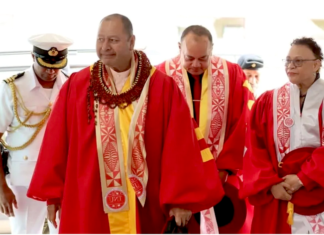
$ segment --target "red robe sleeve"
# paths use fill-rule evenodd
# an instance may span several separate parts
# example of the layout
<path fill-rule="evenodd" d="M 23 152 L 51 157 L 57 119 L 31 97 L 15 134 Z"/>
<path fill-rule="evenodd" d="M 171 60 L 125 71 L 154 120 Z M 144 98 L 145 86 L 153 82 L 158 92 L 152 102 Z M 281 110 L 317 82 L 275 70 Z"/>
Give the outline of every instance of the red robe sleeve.
<path fill-rule="evenodd" d="M 324 147 L 320 147 L 313 152 L 311 158 L 303 163 L 301 170 L 297 175 L 299 177 L 303 184 L 305 188 L 309 191 L 315 188 L 316 187 L 320 186 L 324 188 L 324 157 L 323 159 L 324 153 Z"/>
<path fill-rule="evenodd" d="M 323 161 L 324 147 L 323 147 L 316 149 L 312 154 L 310 159 L 306 160 L 301 167 L 300 171 L 297 175 L 303 184 L 306 190 L 310 191 L 311 190 L 319 186 L 324 187 L 324 179 L 323 175 L 324 171 L 324 163 Z M 323 121 L 322 114 L 323 108 L 323 104 L 320 105 L 318 118 L 319 122 L 319 131 L 321 136 L 322 136 L 323 126 L 322 119 Z M 321 142 L 323 141 L 321 137 Z"/>
<path fill-rule="evenodd" d="M 162 209 L 167 214 L 171 208 L 181 208 L 190 210 L 194 213 L 210 208 L 219 202 L 224 194 L 223 189 L 218 174 L 217 168 L 214 160 L 210 153 L 210 159 L 204 161 L 201 150 L 206 149 L 209 151 L 205 142 L 198 142 L 195 132 L 195 128 L 190 113 L 188 106 L 175 82 L 170 78 L 171 89 L 165 91 L 164 100 L 165 98 L 164 106 L 165 112 L 168 113 L 167 118 L 167 124 L 165 134 L 161 165 L 160 202 Z"/>
<path fill-rule="evenodd" d="M 254 100 L 254 94 L 250 91 L 248 82 L 247 81 L 245 75 L 242 70 L 238 65 L 227 62 L 229 77 L 229 83 L 230 87 L 229 94 L 228 110 L 224 146 L 217 159 L 217 163 L 218 169 L 224 170 L 228 170 L 235 173 L 237 170 L 241 170 L 243 165 L 243 157 L 245 145 L 247 122 L 250 112 L 250 108 Z"/>
<path fill-rule="evenodd" d="M 249 197 L 249 200 L 252 205 L 260 205 L 268 203 L 274 199 L 270 191 L 271 186 L 280 182 L 283 181 L 278 175 L 277 170 L 276 156 L 274 147 L 273 134 L 272 102 L 273 96 L 273 91 L 268 91 L 260 96 L 253 106 L 251 115 L 250 126 L 248 133 L 249 141 L 247 141 L 247 147 L 248 149 L 244 158 L 243 173 L 243 187 L 240 193 L 241 198 Z"/>
<path fill-rule="evenodd" d="M 58 204 L 62 198 L 64 185 L 68 151 L 68 135 L 67 114 L 68 106 L 73 109 L 73 105 L 69 104 L 68 100 L 69 94 L 69 87 L 73 76 L 73 74 L 62 87 L 52 111 L 46 129 L 43 141 L 36 166 L 27 195 L 28 197 L 42 201 L 47 201 L 48 204 Z"/>

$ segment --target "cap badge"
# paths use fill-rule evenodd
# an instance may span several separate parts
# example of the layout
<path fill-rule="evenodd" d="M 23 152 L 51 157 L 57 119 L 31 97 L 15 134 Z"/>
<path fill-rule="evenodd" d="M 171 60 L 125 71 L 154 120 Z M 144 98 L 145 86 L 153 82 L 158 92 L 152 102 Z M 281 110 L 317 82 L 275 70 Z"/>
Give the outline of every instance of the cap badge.
<path fill-rule="evenodd" d="M 49 56 L 57 56 L 59 52 L 58 51 L 55 47 L 52 47 L 48 52 Z"/>
<path fill-rule="evenodd" d="M 256 64 L 254 63 L 250 66 L 253 68 L 257 67 L 256 66 Z"/>

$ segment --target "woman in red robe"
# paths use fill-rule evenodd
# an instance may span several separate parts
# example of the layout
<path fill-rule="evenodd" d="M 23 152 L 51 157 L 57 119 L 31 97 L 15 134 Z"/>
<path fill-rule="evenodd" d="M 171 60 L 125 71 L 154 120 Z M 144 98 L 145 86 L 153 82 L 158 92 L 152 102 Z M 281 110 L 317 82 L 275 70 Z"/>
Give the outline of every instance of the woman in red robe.
<path fill-rule="evenodd" d="M 285 62 L 285 69 L 290 82 L 278 89 L 265 92 L 256 102 L 252 108 L 251 127 L 249 131 L 250 139 L 244 161 L 243 172 L 243 188 L 241 192 L 241 197 L 248 197 L 250 202 L 255 206 L 251 233 L 324 233 L 324 227 L 324 153 L 322 133 L 323 114 L 322 104 L 324 97 L 324 81 L 319 78 L 319 72 L 323 58 L 322 50 L 312 38 L 300 38 L 293 41 Z"/>

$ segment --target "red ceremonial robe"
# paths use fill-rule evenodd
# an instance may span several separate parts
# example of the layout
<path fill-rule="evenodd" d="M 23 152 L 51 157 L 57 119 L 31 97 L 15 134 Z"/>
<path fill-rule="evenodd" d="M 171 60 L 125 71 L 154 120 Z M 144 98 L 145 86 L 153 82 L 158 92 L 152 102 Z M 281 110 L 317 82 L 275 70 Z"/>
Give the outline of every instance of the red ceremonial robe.
<path fill-rule="evenodd" d="M 143 208 L 137 199 L 137 231 L 143 233 L 160 233 L 168 217 L 169 209 L 176 207 L 190 210 L 194 213 L 208 208 L 219 202 L 223 195 L 216 167 L 212 160 L 203 162 L 200 153 L 200 148 L 195 133 L 193 124 L 187 104 L 174 81 L 159 71 L 155 71 L 150 80 L 146 121 L 145 137 L 147 157 L 146 158 L 149 175 L 147 187 L 147 198 Z M 61 201 L 62 209 L 59 233 L 110 233 L 108 217 L 103 209 L 96 140 L 94 118 L 88 124 L 87 101 L 87 91 L 90 79 L 90 71 L 88 67 L 72 75 L 62 88 L 49 120 L 35 171 L 28 192 L 28 196 L 35 199 L 48 202 L 48 204 Z M 91 97 L 91 110 L 93 110 L 93 97 Z"/>
<path fill-rule="evenodd" d="M 241 182 L 241 176 L 243 164 L 243 157 L 245 145 L 247 125 L 249 118 L 251 106 L 253 105 L 254 97 L 252 89 L 248 83 L 244 73 L 240 67 L 236 64 L 226 61 L 228 70 L 229 84 L 229 92 L 225 135 L 223 147 L 216 160 L 216 165 L 219 170 L 228 170 L 234 174 L 228 177 L 240 177 L 239 182 Z M 253 214 L 253 207 L 246 201 L 247 212 L 246 216 L 246 220 L 239 232 L 236 228 L 229 229 L 230 233 L 238 232 L 241 233 L 250 233 L 251 225 L 251 221 Z M 166 60 L 164 62 L 158 65 L 157 68 L 158 69 L 166 74 Z M 240 215 L 240 217 L 245 217 L 245 215 Z M 214 92 L 218 92 L 215 88 Z"/>
<path fill-rule="evenodd" d="M 235 173 L 242 168 L 243 164 L 243 156 L 245 141 L 246 127 L 247 117 L 249 112 L 248 105 L 248 100 L 254 100 L 253 95 L 248 89 L 249 88 L 243 86 L 246 78 L 242 70 L 238 65 L 227 61 L 229 81 L 228 113 L 227 114 L 226 131 L 223 148 L 216 160 L 217 165 L 218 169 L 223 170 L 227 170 L 231 171 Z M 157 66 L 157 69 L 165 73 L 165 62 L 164 62 Z"/>
<path fill-rule="evenodd" d="M 287 210 L 288 201 L 279 200 L 275 199 L 270 190 L 272 186 L 283 181 L 282 177 L 288 174 L 297 174 L 304 185 L 301 189 L 294 193 L 291 201 L 294 205 L 294 209 L 296 213 L 304 215 L 313 215 L 324 211 L 323 207 L 324 199 L 324 148 L 322 147 L 316 149 L 308 148 L 302 148 L 289 152 L 282 160 L 282 168 L 278 168 L 278 162 L 276 152 L 274 139 L 273 100 L 274 91 L 268 91 L 261 95 L 253 106 L 251 117 L 251 123 L 249 132 L 250 140 L 247 153 L 244 158 L 243 175 L 244 179 L 243 184 L 243 190 L 240 192 L 242 197 L 249 197 L 250 204 L 254 205 L 254 215 L 252 225 L 251 233 L 291 233 L 291 227 L 287 222 L 288 215 Z M 322 118 L 319 119 L 320 128 Z"/>

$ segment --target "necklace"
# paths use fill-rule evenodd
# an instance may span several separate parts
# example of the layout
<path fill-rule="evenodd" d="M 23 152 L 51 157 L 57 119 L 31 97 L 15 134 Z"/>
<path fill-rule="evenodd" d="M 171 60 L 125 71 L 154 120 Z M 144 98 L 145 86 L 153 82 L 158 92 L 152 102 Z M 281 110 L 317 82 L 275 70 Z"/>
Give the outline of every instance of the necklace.
<path fill-rule="evenodd" d="M 124 109 L 134 101 L 136 101 L 140 96 L 143 88 L 149 76 L 152 67 L 147 57 L 144 52 L 138 51 L 134 51 L 135 57 L 138 61 L 138 65 L 136 69 L 134 82 L 128 90 L 119 94 L 113 92 L 110 87 L 106 85 L 103 73 L 104 73 L 103 64 L 100 60 L 95 63 L 91 72 L 90 84 L 87 91 L 87 98 L 88 120 L 88 124 L 91 118 L 90 103 L 90 93 L 92 93 L 94 100 L 99 102 L 100 104 L 107 105 L 109 108 L 114 109 L 118 106 L 119 108 Z"/>

